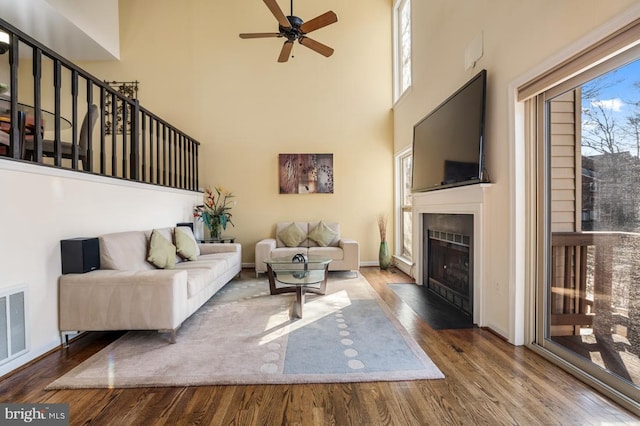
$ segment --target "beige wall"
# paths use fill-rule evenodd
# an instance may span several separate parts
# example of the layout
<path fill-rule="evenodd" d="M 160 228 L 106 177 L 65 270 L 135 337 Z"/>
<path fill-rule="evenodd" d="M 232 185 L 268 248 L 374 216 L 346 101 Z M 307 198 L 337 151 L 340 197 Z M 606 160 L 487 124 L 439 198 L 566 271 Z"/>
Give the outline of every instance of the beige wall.
<path fill-rule="evenodd" d="M 308 20 L 329 10 L 337 12 L 339 22 L 312 34 L 315 39 L 334 48 L 335 54 L 327 59 L 296 43 L 291 60 L 285 64 L 276 63 L 283 39 L 240 40 L 239 32 L 271 32 L 277 30 L 277 23 L 262 1 L 254 0 L 219 2 L 196 0 L 178 3 L 170 0 L 131 0 L 120 3 L 121 61 L 85 63 L 80 64 L 98 77 L 113 80 L 140 80 L 140 103 L 201 142 L 201 182 L 210 185 L 221 185 L 234 192 L 237 203 L 232 212 L 235 227 L 230 230 L 244 246 L 243 262 L 254 262 L 254 243 L 271 234 L 275 221 L 321 219 L 341 222 L 343 235 L 356 239 L 361 243 L 361 257 L 364 262 L 376 262 L 379 241 L 375 215 L 392 211 L 392 194 L 391 33 L 389 26 L 391 11 L 387 0 L 357 1 L 298 2 L 293 5 L 296 15 Z M 334 153 L 335 194 L 330 195 L 278 195 L 278 153 Z M 285 13 L 289 14 L 289 2 L 280 2 Z"/>
<path fill-rule="evenodd" d="M 636 2 L 631 0 L 621 0 L 605 2 L 598 0 L 542 0 L 538 1 L 510 0 L 433 0 L 428 2 L 412 1 L 413 45 L 413 88 L 394 108 L 394 151 L 398 152 L 411 144 L 413 125 L 484 67 L 488 72 L 488 84 L 486 143 L 486 156 L 488 172 L 494 185 L 491 192 L 491 209 L 489 242 L 491 255 L 485 257 L 483 268 L 487 273 L 490 291 L 485 296 L 493 308 L 487 314 L 487 325 L 511 339 L 514 335 L 514 316 L 519 314 L 509 311 L 515 302 L 513 293 L 518 284 L 513 282 L 513 249 L 511 241 L 514 219 L 511 214 L 515 201 L 512 196 L 510 161 L 513 123 L 509 123 L 509 109 L 513 99 L 508 90 L 509 84 L 622 12 Z M 484 55 L 478 62 L 475 69 L 464 71 L 464 50 L 480 32 L 484 41 Z"/>

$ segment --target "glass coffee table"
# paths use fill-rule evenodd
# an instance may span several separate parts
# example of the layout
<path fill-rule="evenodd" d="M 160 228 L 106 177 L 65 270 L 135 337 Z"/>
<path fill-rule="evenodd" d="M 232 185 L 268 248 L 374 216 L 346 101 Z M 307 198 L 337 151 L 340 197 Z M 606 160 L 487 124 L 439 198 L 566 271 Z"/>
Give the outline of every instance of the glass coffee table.
<path fill-rule="evenodd" d="M 316 294 L 324 295 L 326 290 L 326 286 L 328 275 L 328 267 L 331 261 L 330 258 L 315 256 L 308 256 L 305 262 L 295 258 L 288 256 L 286 257 L 273 257 L 265 260 L 269 281 L 270 291 L 271 295 L 296 292 L 296 300 L 293 311 L 294 316 L 298 318 L 302 318 L 302 309 L 305 302 L 305 293 L 310 292 Z M 277 287 L 276 283 L 284 284 L 280 287 Z"/>

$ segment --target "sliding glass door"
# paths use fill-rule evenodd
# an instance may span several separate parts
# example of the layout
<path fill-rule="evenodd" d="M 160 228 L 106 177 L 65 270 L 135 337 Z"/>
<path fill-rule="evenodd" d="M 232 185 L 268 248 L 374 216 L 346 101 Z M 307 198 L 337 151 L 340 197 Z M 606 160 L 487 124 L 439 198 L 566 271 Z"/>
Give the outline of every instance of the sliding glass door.
<path fill-rule="evenodd" d="M 640 399 L 640 58 L 640 52 L 637 48 L 603 63 L 540 94 L 534 101 L 538 106 L 540 155 L 539 182 L 542 220 L 540 220 L 543 262 L 538 296 L 537 343 L 626 397 L 636 401 Z"/>

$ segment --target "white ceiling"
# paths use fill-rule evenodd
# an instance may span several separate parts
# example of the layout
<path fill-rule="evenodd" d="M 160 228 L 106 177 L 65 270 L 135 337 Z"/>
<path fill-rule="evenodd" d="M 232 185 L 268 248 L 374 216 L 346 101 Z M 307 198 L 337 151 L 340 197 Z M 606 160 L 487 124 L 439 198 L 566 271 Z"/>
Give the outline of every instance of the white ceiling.
<path fill-rule="evenodd" d="M 117 28 L 113 29 L 116 34 L 115 46 L 112 45 L 110 49 L 105 48 L 105 43 L 101 44 L 93 37 L 83 30 L 64 14 L 60 10 L 60 0 L 51 0 L 59 8 L 54 8 L 50 2 L 43 0 L 0 0 L 0 18 L 4 20 L 67 59 L 76 61 L 85 60 L 110 60 L 119 59 L 119 51 L 117 40 Z M 66 4 L 74 1 L 87 2 L 87 0 L 66 0 Z"/>

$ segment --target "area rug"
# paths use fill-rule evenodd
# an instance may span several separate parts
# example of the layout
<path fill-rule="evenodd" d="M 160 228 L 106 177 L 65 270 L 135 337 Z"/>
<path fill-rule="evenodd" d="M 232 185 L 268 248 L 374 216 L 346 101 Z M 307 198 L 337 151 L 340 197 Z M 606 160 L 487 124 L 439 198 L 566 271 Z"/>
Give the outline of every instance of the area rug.
<path fill-rule="evenodd" d="M 330 273 L 326 295 L 308 294 L 301 320 L 290 317 L 295 294 L 269 295 L 267 278 L 235 279 L 224 287 L 198 311 L 188 319 L 178 331 L 176 344 L 169 344 L 167 336 L 151 331 L 137 331 L 129 332 L 48 386 L 47 389 L 96 388 L 254 384 L 330 383 L 374 381 L 396 381 L 444 378 L 442 373 L 393 316 L 362 275 Z"/>

